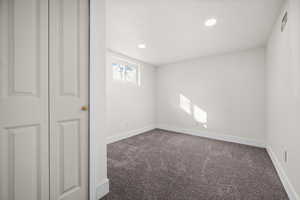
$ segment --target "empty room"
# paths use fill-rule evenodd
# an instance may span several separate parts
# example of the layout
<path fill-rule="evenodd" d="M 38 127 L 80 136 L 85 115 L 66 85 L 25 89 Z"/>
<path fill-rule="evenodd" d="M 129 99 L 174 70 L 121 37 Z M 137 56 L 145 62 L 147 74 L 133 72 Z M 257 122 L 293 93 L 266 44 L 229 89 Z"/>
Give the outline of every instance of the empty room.
<path fill-rule="evenodd" d="M 300 0 L 47 0 L 0 0 L 0 200 L 300 200 L 300 40 Z"/>
<path fill-rule="evenodd" d="M 110 193 L 103 199 L 112 200 L 118 199 L 127 200 L 222 200 L 236 199 L 243 200 L 274 200 L 299 199 L 300 183 L 299 135 L 298 121 L 300 104 L 300 50 L 300 24 L 299 1 L 263 0 L 248 1 L 244 0 L 188 0 L 158 1 L 136 0 L 111 0 L 106 2 L 106 28 L 107 52 L 106 85 L 108 174 Z"/>

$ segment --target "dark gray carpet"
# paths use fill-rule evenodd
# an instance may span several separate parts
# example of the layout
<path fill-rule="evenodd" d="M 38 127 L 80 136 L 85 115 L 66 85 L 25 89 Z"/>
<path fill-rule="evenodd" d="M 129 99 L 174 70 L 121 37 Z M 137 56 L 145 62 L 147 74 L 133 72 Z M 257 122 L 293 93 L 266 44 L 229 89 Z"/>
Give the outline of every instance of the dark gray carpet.
<path fill-rule="evenodd" d="M 103 199 L 108 200 L 288 200 L 287 195 L 283 187 L 267 153 L 264 149 L 192 136 L 174 133 L 161 130 L 155 130 L 108 145 L 108 175 L 110 182 L 110 193 Z"/>

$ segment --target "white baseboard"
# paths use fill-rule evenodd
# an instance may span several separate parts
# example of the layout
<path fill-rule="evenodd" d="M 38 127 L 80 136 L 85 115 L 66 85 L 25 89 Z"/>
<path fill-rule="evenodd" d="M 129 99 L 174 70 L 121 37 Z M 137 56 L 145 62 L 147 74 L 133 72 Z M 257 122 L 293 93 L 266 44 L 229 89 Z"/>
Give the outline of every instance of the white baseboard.
<path fill-rule="evenodd" d="M 278 159 L 276 155 L 272 149 L 270 145 L 267 145 L 267 151 L 279 176 L 284 187 L 288 195 L 290 200 L 300 200 L 300 198 L 295 189 L 291 183 L 287 175 L 284 170 L 284 169 Z"/>
<path fill-rule="evenodd" d="M 211 133 L 213 132 L 194 130 L 186 129 L 182 128 L 174 127 L 167 125 L 159 124 L 161 125 L 157 125 L 157 128 L 170 131 L 186 134 L 190 135 L 203 137 L 212 139 L 230 142 L 248 145 L 258 147 L 265 148 L 266 146 L 264 141 L 260 141 L 244 138 L 239 137 L 225 134 Z"/>
<path fill-rule="evenodd" d="M 156 128 L 156 126 L 154 125 L 150 125 L 139 129 L 129 131 L 121 133 L 115 136 L 108 137 L 107 140 L 107 144 L 113 143 L 119 141 L 133 136 L 138 135 L 145 132 L 150 131 Z"/>
<path fill-rule="evenodd" d="M 107 194 L 109 193 L 109 179 L 104 179 L 103 181 L 99 183 L 96 187 L 96 196 L 97 200 L 101 199 L 103 197 Z"/>

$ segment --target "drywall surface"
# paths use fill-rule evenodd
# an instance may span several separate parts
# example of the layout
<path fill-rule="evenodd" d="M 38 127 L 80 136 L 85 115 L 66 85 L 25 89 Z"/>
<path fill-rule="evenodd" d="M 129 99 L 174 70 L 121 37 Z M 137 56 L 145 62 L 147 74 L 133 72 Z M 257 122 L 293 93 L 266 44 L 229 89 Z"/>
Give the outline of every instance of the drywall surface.
<path fill-rule="evenodd" d="M 155 75 L 156 67 L 110 51 L 107 51 L 106 89 L 107 105 L 107 121 L 108 129 L 107 136 L 109 142 L 118 140 L 127 135 L 131 135 L 135 133 L 139 133 L 151 129 L 155 128 Z M 139 65 L 139 83 L 137 84 L 117 80 L 113 80 L 112 62 L 118 62 L 118 60 L 125 61 Z"/>
<path fill-rule="evenodd" d="M 267 65 L 266 70 L 266 106 L 266 123 L 267 141 L 269 146 L 276 156 L 280 166 L 281 166 L 290 185 L 291 192 L 294 198 L 298 195 L 298 199 L 300 192 L 300 145 L 300 128 L 299 124 L 300 120 L 300 0 L 288 0 L 284 6 L 271 34 L 266 51 L 266 61 Z M 288 13 L 288 21 L 283 32 L 281 32 L 281 22 L 286 10 Z M 287 162 L 284 161 L 284 151 L 287 151 Z"/>
<path fill-rule="evenodd" d="M 159 128 L 169 127 L 173 130 L 183 130 L 197 134 L 212 135 L 218 138 L 238 141 L 242 142 L 246 140 L 258 144 L 263 144 L 265 140 L 264 119 L 264 66 L 265 64 L 263 47 L 257 49 L 234 53 L 221 56 L 213 56 L 159 67 L 157 70 L 157 81 L 156 85 L 157 93 L 157 99 L 156 103 L 157 107 L 157 124 Z"/>

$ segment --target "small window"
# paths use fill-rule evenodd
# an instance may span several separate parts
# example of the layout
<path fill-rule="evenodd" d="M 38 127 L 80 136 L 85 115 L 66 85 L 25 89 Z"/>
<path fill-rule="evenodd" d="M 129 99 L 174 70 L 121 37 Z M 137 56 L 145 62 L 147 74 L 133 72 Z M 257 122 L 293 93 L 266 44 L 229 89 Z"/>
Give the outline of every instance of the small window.
<path fill-rule="evenodd" d="M 124 75 L 125 73 L 125 77 L 124 79 L 129 82 L 137 83 L 137 67 L 134 65 L 127 65 L 126 67 L 125 65 L 125 70 Z"/>
<path fill-rule="evenodd" d="M 136 84 L 138 83 L 138 65 L 136 64 L 131 63 L 119 60 L 120 61 L 114 62 L 112 64 L 113 76 L 113 80 L 116 80 L 130 82 Z"/>
<path fill-rule="evenodd" d="M 123 80 L 124 74 L 124 68 L 123 70 L 124 66 L 121 64 L 114 63 L 112 64 L 113 70 L 113 79 L 116 80 Z"/>

